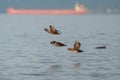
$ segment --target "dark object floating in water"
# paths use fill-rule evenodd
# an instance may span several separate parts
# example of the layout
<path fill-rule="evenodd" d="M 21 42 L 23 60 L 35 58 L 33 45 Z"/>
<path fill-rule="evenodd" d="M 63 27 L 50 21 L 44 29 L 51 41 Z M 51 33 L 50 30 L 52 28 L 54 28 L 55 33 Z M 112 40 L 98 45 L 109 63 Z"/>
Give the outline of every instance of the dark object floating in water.
<path fill-rule="evenodd" d="M 51 29 L 45 28 L 44 27 L 44 31 L 45 31 L 52 34 L 60 35 L 61 33 L 58 29 L 57 31 L 53 25 L 50 25 L 49 28 Z"/>
<path fill-rule="evenodd" d="M 50 44 L 52 44 L 59 47 L 63 46 L 67 46 L 66 45 L 60 42 L 54 41 L 50 41 Z"/>
<path fill-rule="evenodd" d="M 84 51 L 80 50 L 81 45 L 80 42 L 76 41 L 75 40 L 74 47 L 75 48 L 68 48 L 68 50 L 74 52 L 75 53 L 82 52 Z"/>
<path fill-rule="evenodd" d="M 96 49 L 106 49 L 106 46 L 98 46 L 100 47 L 96 47 Z"/>

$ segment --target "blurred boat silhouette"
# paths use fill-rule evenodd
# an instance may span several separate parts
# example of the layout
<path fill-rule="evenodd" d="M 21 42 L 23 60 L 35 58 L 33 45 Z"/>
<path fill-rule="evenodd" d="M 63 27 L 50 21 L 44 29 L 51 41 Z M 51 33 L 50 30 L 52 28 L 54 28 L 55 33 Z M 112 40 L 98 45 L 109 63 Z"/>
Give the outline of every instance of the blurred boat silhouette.
<path fill-rule="evenodd" d="M 76 15 L 74 14 L 87 14 L 88 13 L 88 9 L 85 7 L 83 6 L 85 5 L 80 4 L 76 3 L 78 4 L 75 4 L 75 8 L 73 9 L 60 9 L 62 10 L 55 9 L 49 10 L 51 9 L 46 10 L 48 9 L 17 9 L 11 8 L 7 8 L 7 12 L 6 10 L 7 14 L 35 14 L 33 15 L 38 14 L 59 14 L 57 15 L 62 14 L 66 14 L 67 15 L 72 14 Z"/>

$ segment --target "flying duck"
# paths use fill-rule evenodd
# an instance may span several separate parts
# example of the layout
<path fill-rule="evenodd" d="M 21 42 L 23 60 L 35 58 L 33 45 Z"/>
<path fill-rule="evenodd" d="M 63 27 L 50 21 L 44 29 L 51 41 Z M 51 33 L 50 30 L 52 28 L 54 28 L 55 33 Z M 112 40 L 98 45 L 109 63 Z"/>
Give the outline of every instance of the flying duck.
<path fill-rule="evenodd" d="M 75 40 L 74 47 L 75 48 L 68 48 L 68 50 L 74 52 L 75 53 L 82 52 L 84 51 L 80 50 L 81 45 L 80 42 L 76 41 Z"/>
<path fill-rule="evenodd" d="M 56 28 L 52 25 L 49 26 L 50 29 L 46 28 L 44 28 L 44 32 L 45 31 L 52 34 L 60 35 L 61 33 L 59 30 L 55 29 Z"/>
<path fill-rule="evenodd" d="M 60 42 L 54 41 L 50 41 L 50 44 L 52 44 L 59 47 L 66 46 L 66 45 Z"/>

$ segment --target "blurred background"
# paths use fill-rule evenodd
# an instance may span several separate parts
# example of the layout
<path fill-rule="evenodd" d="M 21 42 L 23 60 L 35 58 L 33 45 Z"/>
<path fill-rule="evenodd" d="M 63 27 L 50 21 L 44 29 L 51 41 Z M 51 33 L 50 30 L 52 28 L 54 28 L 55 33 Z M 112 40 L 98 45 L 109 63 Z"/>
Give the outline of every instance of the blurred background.
<path fill-rule="evenodd" d="M 120 80 L 120 0 L 0 0 L 0 80 L 81 80 Z M 75 54 L 67 49 L 73 47 L 76 40 L 81 43 L 80 49 L 84 51 L 79 54 Z M 44 31 L 45 28 L 49 28 L 50 25 L 54 25 L 57 30 L 61 31 L 62 35 L 52 35 Z M 49 43 L 54 40 L 55 41 L 62 42 L 68 46 L 62 47 L 57 47 Z M 43 14 L 43 12 L 48 15 L 33 15 L 23 14 L 21 13 L 26 13 L 25 11 L 32 13 L 34 12 L 34 9 L 40 9 L 36 11 L 40 11 L 40 14 Z M 11 15 L 7 14 L 8 7 L 10 13 L 16 14 L 16 12 L 20 13 L 23 15 Z M 83 14 L 84 10 L 86 10 L 89 12 L 85 15 L 80 15 L 77 13 Z M 96 49 L 96 47 L 100 47 L 105 45 L 106 49 Z M 76 3 L 79 3 L 81 8 L 77 7 L 75 8 Z M 54 14 L 63 14 L 61 15 L 52 15 Z"/>
<path fill-rule="evenodd" d="M 98 14 L 103 13 L 101 14 L 105 13 L 118 14 L 120 13 L 120 0 L 0 0 L 0 13 L 6 13 L 6 9 L 9 7 L 12 7 L 18 9 L 73 9 L 75 4 L 75 3 L 79 3 L 84 5 L 89 11 L 89 13 L 100 13 Z"/>

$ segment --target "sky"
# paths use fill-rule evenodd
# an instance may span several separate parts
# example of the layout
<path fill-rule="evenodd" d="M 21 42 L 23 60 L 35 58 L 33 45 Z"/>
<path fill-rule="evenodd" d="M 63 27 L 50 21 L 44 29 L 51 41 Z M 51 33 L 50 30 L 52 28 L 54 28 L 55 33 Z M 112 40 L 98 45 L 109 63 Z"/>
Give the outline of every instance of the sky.
<path fill-rule="evenodd" d="M 120 10 L 120 0 L 0 0 L 0 12 L 5 12 L 7 7 L 11 7 L 23 9 L 70 9 L 74 8 L 74 4 L 78 2 L 79 3 L 83 4 L 84 5 L 91 11 L 98 11 L 103 10 L 107 8 L 113 9 L 117 9 Z"/>

